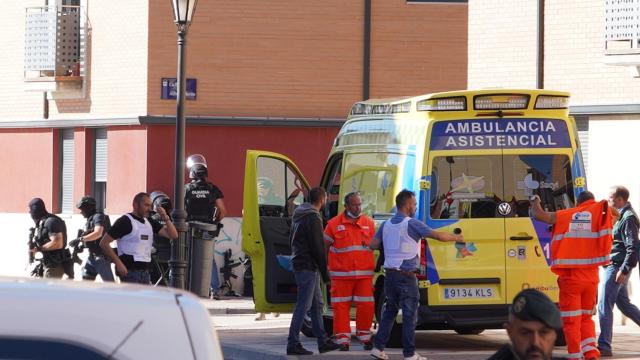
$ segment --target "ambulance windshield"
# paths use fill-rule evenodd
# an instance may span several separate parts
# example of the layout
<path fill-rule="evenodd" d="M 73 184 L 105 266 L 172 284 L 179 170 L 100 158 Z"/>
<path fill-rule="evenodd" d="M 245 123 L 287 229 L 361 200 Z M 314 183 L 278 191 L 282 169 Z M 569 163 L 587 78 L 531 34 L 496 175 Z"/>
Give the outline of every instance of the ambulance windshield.
<path fill-rule="evenodd" d="M 450 156 L 436 157 L 433 162 L 433 172 L 432 187 L 437 193 L 432 196 L 431 209 L 431 217 L 435 219 L 490 218 L 506 216 L 528 217 L 529 203 L 528 198 L 532 195 L 540 195 L 543 207 L 548 211 L 554 211 L 574 206 L 573 184 L 569 159 L 566 155 L 478 155 L 476 156 Z M 502 216 L 496 207 L 503 202 L 510 203 L 510 213 Z"/>

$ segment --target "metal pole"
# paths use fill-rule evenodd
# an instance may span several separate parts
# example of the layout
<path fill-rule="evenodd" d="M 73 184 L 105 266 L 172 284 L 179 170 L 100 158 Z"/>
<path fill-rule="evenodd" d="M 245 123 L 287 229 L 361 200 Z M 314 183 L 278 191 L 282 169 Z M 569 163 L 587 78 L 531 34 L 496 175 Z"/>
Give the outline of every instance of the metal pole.
<path fill-rule="evenodd" d="M 186 27 L 182 26 L 178 32 L 178 59 L 176 117 L 176 149 L 174 187 L 174 209 L 172 213 L 173 221 L 178 233 L 178 239 L 172 241 L 171 258 L 169 262 L 170 270 L 170 285 L 175 288 L 186 289 L 185 274 L 188 260 L 186 252 L 187 236 L 188 227 L 186 221 L 186 213 L 184 207 L 184 191 L 183 187 L 185 163 L 185 119 L 184 112 L 185 90 L 186 81 L 185 74 L 185 65 Z"/>

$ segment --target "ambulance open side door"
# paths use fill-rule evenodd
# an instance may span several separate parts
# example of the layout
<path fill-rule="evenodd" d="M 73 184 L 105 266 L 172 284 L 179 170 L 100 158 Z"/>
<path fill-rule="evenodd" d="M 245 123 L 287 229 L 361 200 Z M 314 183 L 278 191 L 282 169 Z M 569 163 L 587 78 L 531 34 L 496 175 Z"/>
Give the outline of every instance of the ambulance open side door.
<path fill-rule="evenodd" d="M 251 258 L 252 266 L 254 299 L 257 312 L 291 312 L 296 301 L 297 289 L 290 262 L 291 249 L 289 236 L 291 225 L 291 217 L 295 208 L 304 202 L 308 195 L 309 185 L 295 164 L 285 156 L 272 152 L 248 150 L 246 156 L 244 186 L 242 237 L 242 250 Z"/>

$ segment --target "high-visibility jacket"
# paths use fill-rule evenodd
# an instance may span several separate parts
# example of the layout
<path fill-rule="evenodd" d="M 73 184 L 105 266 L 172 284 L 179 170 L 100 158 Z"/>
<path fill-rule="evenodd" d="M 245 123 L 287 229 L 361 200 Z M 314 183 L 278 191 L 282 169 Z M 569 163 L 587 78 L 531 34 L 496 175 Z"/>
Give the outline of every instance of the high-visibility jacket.
<path fill-rule="evenodd" d="M 609 264 L 612 241 L 612 219 L 611 212 L 606 201 L 595 202 L 594 200 L 588 200 L 576 207 L 556 212 L 556 222 L 552 231 L 551 254 L 551 271 L 563 268 L 583 268 Z"/>
<path fill-rule="evenodd" d="M 348 219 L 343 211 L 342 213 L 331 219 L 328 223 L 325 229 L 325 238 L 330 244 L 328 262 L 329 273 L 332 278 L 349 279 L 371 278 L 374 274 L 374 258 L 373 251 L 368 247 L 375 234 L 375 225 L 372 219 L 362 214 L 354 223 L 351 219 Z"/>

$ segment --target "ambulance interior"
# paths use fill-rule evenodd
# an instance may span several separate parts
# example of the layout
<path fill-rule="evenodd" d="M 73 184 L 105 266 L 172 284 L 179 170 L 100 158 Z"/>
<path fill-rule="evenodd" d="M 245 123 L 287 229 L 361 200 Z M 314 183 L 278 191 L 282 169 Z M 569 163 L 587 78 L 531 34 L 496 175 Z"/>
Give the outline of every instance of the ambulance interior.
<path fill-rule="evenodd" d="M 431 219 L 462 219 L 491 218 L 504 216 L 511 217 L 529 217 L 529 196 L 538 195 L 542 200 L 542 206 L 548 211 L 554 211 L 574 206 L 573 182 L 569 158 L 565 155 L 553 154 L 551 155 L 483 155 L 461 156 L 441 156 L 433 158 L 432 169 L 431 200 Z M 498 204 L 508 202 L 511 206 L 512 212 L 502 216 L 497 210 Z"/>

